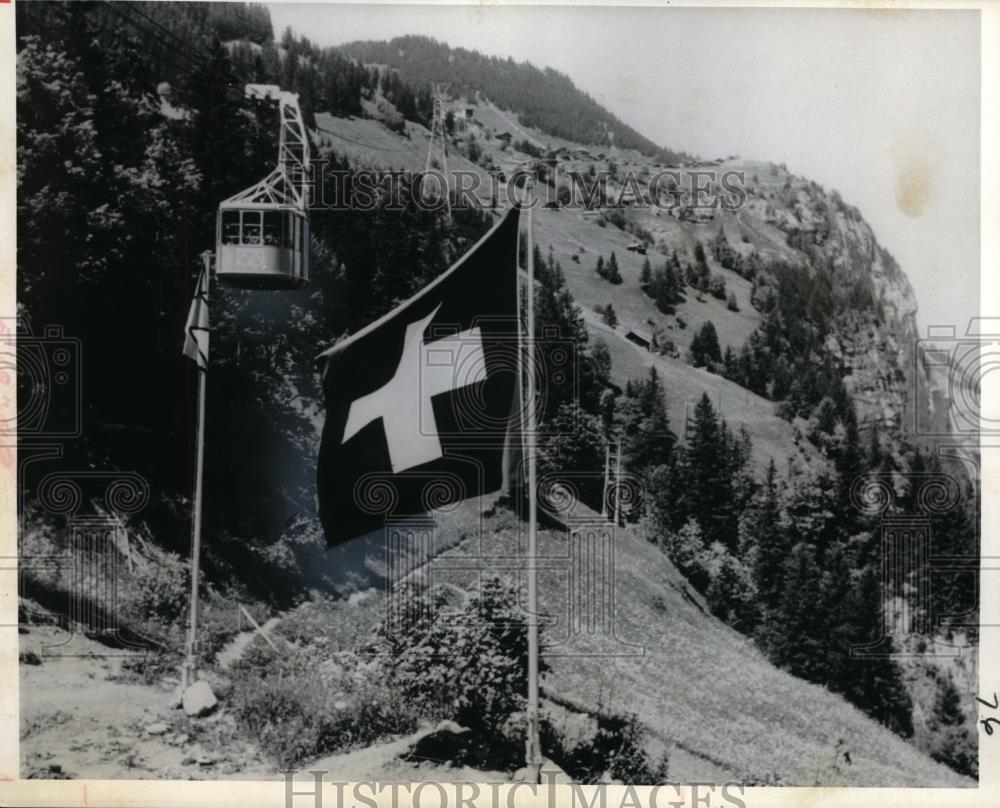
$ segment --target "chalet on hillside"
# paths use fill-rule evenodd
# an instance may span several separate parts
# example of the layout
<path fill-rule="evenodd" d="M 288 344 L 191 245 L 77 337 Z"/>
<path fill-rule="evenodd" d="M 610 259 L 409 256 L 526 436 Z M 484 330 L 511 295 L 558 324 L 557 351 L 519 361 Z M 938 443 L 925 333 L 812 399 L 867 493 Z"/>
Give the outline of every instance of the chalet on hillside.
<path fill-rule="evenodd" d="M 625 335 L 626 339 L 635 344 L 647 350 L 651 350 L 652 344 L 652 337 L 648 334 L 637 329 L 629 329 Z"/>
<path fill-rule="evenodd" d="M 510 132 L 505 131 L 496 135 L 496 139 L 504 142 L 509 145 L 512 141 L 513 137 Z"/>
<path fill-rule="evenodd" d="M 641 255 L 646 255 L 647 250 L 645 245 L 639 242 L 633 242 L 626 247 L 626 250 L 630 252 L 634 252 Z"/>

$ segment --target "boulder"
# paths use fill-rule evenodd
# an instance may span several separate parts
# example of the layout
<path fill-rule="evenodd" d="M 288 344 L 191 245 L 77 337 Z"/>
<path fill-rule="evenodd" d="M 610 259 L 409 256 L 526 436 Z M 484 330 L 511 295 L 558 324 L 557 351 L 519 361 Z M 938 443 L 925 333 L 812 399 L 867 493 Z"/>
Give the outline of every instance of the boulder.
<path fill-rule="evenodd" d="M 218 702 L 209 684 L 204 681 L 197 681 L 191 685 L 184 691 L 182 700 L 183 708 L 186 714 L 193 717 L 200 717 L 208 714 L 217 706 Z"/>
<path fill-rule="evenodd" d="M 178 684 L 172 691 L 169 704 L 172 709 L 179 709 L 183 704 L 184 688 L 182 684 Z"/>
<path fill-rule="evenodd" d="M 146 727 L 146 732 L 150 735 L 156 736 L 163 735 L 167 732 L 169 728 L 167 724 L 163 722 L 157 722 Z"/>

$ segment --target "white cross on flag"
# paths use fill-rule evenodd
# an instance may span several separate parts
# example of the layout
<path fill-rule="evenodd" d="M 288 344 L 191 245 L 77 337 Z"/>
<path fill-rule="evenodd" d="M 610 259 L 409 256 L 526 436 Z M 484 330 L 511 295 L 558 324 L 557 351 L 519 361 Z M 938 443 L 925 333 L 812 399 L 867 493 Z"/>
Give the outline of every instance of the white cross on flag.
<path fill-rule="evenodd" d="M 453 267 L 387 315 L 320 355 L 327 411 L 318 465 L 318 495 L 320 512 L 328 542 L 334 544 L 379 528 L 390 518 L 412 515 L 500 488 L 504 447 L 516 389 L 518 325 L 516 275 L 519 210 L 514 208 Z"/>

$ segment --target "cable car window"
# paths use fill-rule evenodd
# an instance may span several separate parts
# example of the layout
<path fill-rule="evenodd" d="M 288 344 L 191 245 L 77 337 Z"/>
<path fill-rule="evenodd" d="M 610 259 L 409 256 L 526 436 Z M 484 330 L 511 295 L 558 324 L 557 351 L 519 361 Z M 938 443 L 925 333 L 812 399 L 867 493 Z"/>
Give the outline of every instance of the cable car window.
<path fill-rule="evenodd" d="M 259 245 L 261 242 L 261 213 L 258 211 L 242 211 L 242 243 L 245 245 Z"/>
<path fill-rule="evenodd" d="M 222 211 L 222 240 L 223 244 L 238 244 L 240 240 L 240 230 L 239 211 Z"/>
<path fill-rule="evenodd" d="M 274 210 L 274 212 L 265 212 L 263 215 L 263 244 L 273 246 L 280 246 L 282 242 L 282 214 Z"/>

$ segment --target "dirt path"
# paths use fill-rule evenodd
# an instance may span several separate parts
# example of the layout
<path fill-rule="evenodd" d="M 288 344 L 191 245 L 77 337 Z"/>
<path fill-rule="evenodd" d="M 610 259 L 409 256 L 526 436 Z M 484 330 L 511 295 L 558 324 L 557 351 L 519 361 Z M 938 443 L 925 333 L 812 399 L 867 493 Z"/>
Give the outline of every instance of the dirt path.
<path fill-rule="evenodd" d="M 121 778 L 224 779 L 277 776 L 274 765 L 266 762 L 255 747 L 238 737 L 232 717 L 223 710 L 203 719 L 192 719 L 169 705 L 176 680 L 148 686 L 131 680 L 122 668 L 123 657 L 108 657 L 109 649 L 84 637 L 74 636 L 58 652 L 75 656 L 55 657 L 43 654 L 41 645 L 62 641 L 66 632 L 37 628 L 21 638 L 22 651 L 32 651 L 42 660 L 40 665 L 20 665 L 21 734 L 20 741 L 22 778 Z"/>
<path fill-rule="evenodd" d="M 236 661 L 240 659 L 247 648 L 259 632 L 252 628 L 239 634 L 225 647 L 216 654 L 216 662 L 222 669 L 229 669 Z M 261 627 L 261 632 L 265 638 L 270 637 L 272 631 L 280 621 L 280 617 L 269 618 Z"/>

